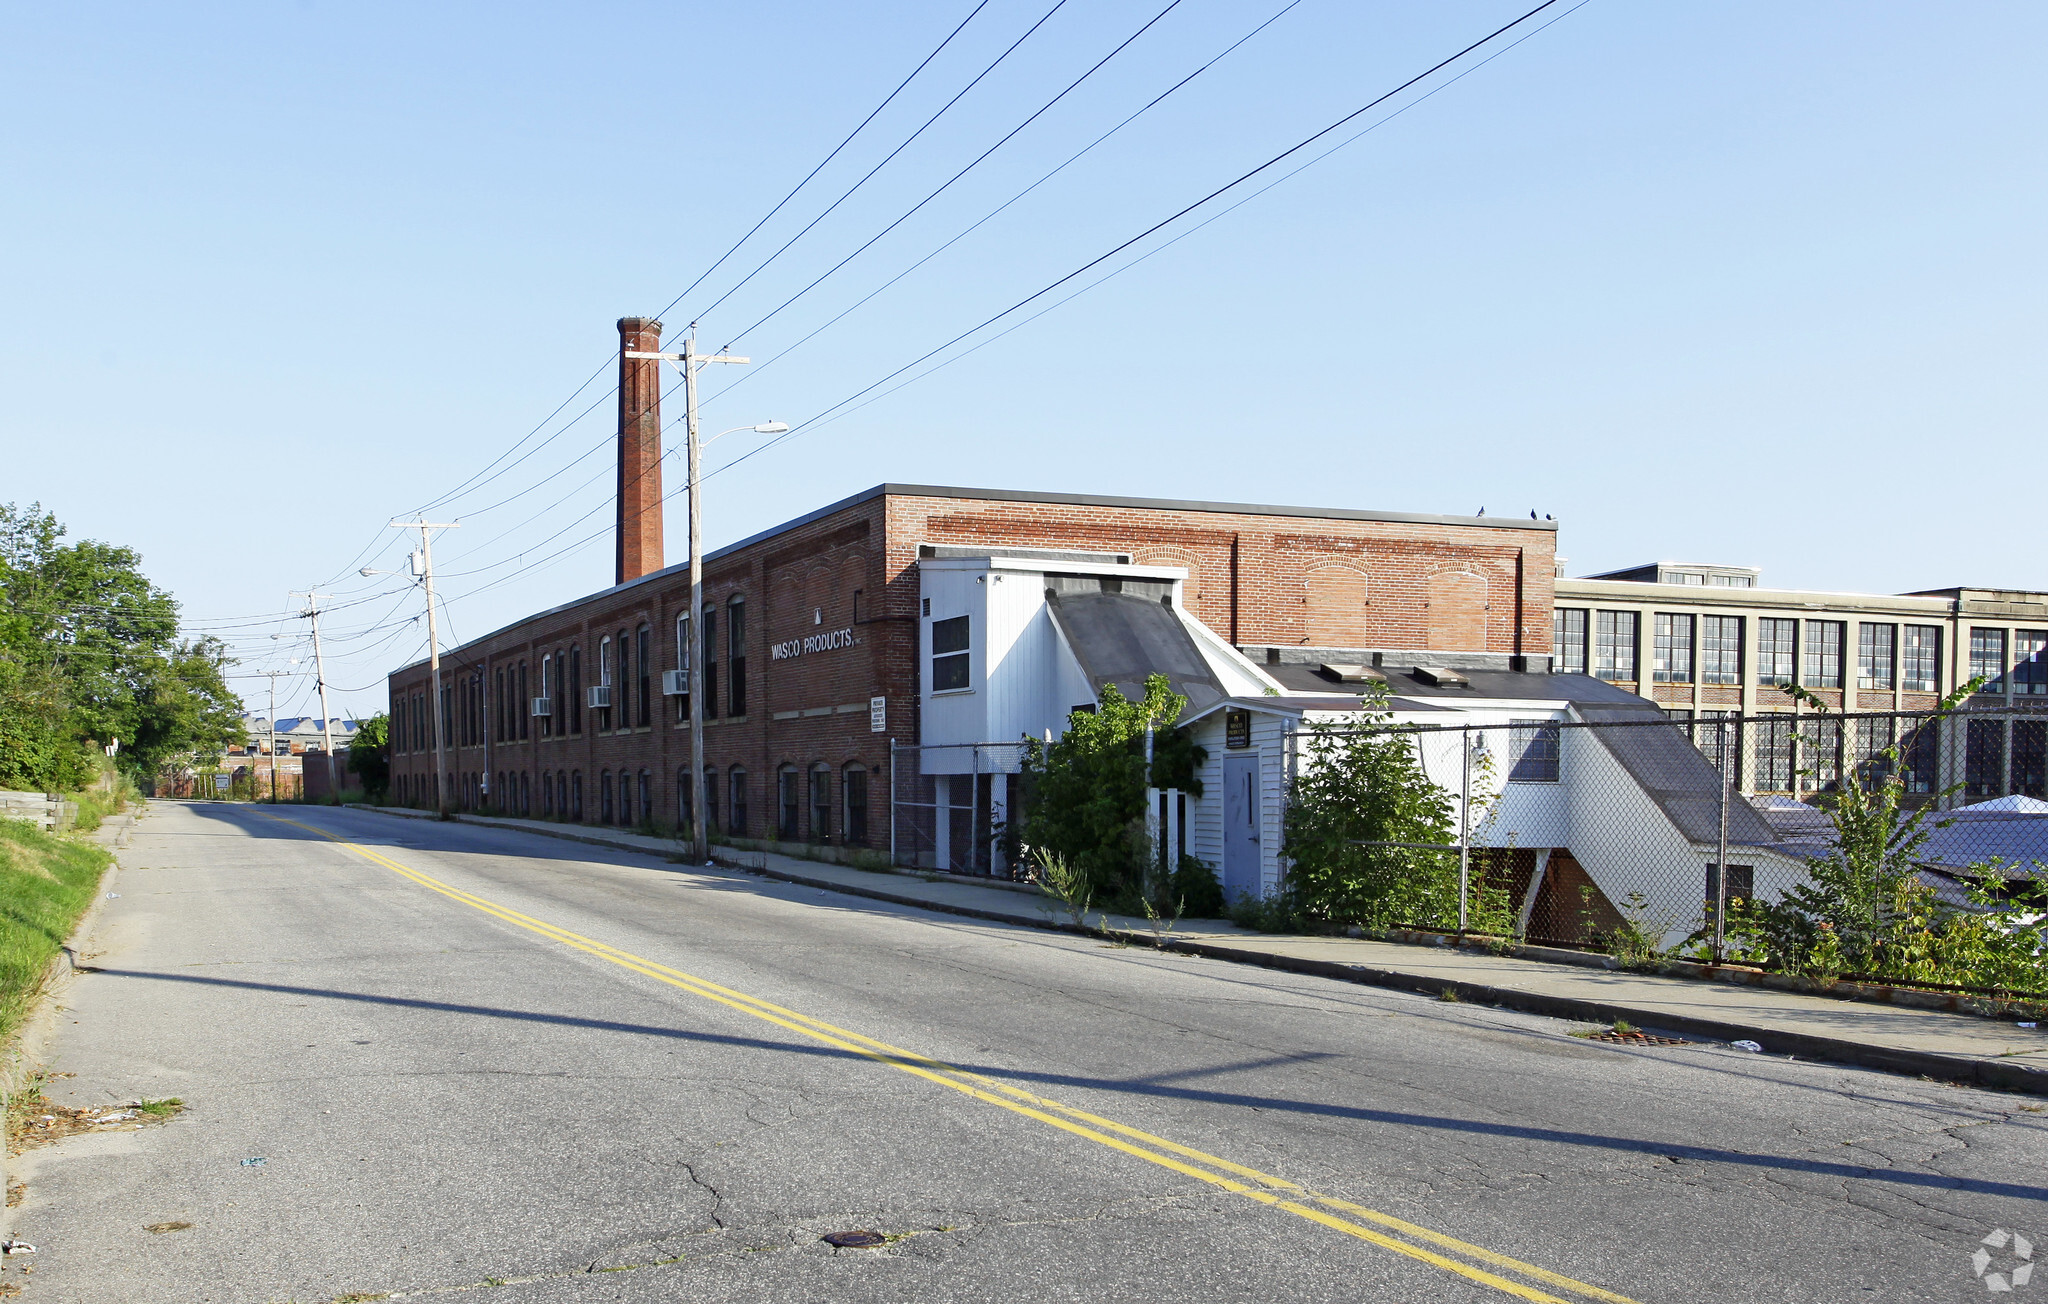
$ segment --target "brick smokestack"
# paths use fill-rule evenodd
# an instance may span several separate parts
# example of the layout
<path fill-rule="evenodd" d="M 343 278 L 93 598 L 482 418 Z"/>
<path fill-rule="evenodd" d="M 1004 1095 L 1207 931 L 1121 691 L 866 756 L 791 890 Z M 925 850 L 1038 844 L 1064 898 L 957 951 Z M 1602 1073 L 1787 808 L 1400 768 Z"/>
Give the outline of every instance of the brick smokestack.
<path fill-rule="evenodd" d="M 629 317 L 617 321 L 621 351 L 618 393 L 618 450 L 616 568 L 615 583 L 621 584 L 664 567 L 660 394 L 662 378 L 659 361 L 628 359 L 626 352 L 658 352 L 663 323 L 650 318 Z"/>

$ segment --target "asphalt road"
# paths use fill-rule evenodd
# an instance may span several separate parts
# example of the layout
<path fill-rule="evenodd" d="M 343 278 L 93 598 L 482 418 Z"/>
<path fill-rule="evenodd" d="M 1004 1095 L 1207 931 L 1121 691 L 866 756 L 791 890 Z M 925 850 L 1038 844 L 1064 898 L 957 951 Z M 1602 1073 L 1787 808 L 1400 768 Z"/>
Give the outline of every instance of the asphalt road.
<path fill-rule="evenodd" d="M 491 1301 L 1364 1300 L 1772 1301 L 1976 1299 L 1987 1295 L 1970 1256 L 1999 1227 L 2048 1243 L 2048 1115 L 2030 1100 L 1703 1045 L 1651 1050 L 1588 1043 L 1554 1020 L 936 914 L 520 833 L 330 809 L 157 803 L 138 828 L 59 1030 L 52 1095 L 74 1104 L 178 1095 L 189 1110 L 167 1125 L 32 1151 L 14 1233 L 40 1246 L 24 1298 L 66 1304 L 445 1298 L 488 1289 Z M 822 1236 L 862 1228 L 893 1238 L 879 1249 L 834 1248 Z M 2022 1266 L 2009 1240 L 1985 1271 Z"/>

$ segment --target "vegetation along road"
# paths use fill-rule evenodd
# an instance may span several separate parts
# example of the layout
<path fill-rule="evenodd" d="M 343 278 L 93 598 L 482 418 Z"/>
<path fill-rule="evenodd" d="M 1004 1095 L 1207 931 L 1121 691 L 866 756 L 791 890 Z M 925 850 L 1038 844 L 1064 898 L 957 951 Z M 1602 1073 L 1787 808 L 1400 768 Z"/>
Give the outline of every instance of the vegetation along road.
<path fill-rule="evenodd" d="M 187 1109 L 162 1125 L 73 1138 L 28 1153 L 15 1233 L 39 1246 L 25 1298 L 86 1304 L 451 1298 L 488 1284 L 492 1301 L 1274 1300 L 1783 1301 L 1969 1299 L 2022 1263 L 2010 1238 L 1981 1270 L 1971 1256 L 1996 1228 L 2048 1241 L 2048 1119 L 2031 1100 L 1700 1045 L 1649 1048 L 1588 1042 L 1555 1020 L 962 919 L 520 833 L 339 809 L 158 802 L 138 827 L 57 1034 L 51 1100 L 69 1105 L 176 1096 Z M 878 1232 L 879 1246 L 839 1248 L 826 1236 Z"/>

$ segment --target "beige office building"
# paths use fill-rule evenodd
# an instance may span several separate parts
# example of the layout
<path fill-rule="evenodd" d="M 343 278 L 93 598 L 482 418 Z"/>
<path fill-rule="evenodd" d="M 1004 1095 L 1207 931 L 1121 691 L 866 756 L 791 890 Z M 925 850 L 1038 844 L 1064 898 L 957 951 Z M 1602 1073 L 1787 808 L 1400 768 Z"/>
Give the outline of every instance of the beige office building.
<path fill-rule="evenodd" d="M 1765 589 L 1752 568 L 1667 562 L 1554 583 L 1553 653 L 1556 670 L 1591 674 L 1647 696 L 1676 718 L 1701 721 L 1730 716 L 1781 716 L 1745 728 L 1739 771 L 1744 792 L 1801 794 L 1826 788 L 1839 772 L 1903 738 L 1910 787 L 1928 794 L 1962 783 L 1957 804 L 2009 796 L 2048 796 L 2048 593 L 1959 587 L 1892 596 Z M 1783 691 L 1796 683 L 1836 713 L 1927 711 L 1955 687 L 1981 675 L 1987 684 L 1938 740 L 1904 723 L 1865 718 L 1842 730 Z M 1701 747 L 1713 755 L 1709 734 L 1701 730 Z"/>

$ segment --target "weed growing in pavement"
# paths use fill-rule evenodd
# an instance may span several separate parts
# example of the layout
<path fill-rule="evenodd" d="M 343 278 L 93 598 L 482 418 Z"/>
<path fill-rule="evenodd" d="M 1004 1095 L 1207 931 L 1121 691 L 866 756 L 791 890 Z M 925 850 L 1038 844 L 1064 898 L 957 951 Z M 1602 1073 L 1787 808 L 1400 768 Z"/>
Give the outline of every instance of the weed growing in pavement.
<path fill-rule="evenodd" d="M 1634 1026 L 1625 1020 L 1617 1019 L 1611 1024 L 1611 1031 L 1617 1034 L 1628 1035 L 1638 1031 Z"/>
<path fill-rule="evenodd" d="M 1155 943 L 1162 945 L 1171 937 L 1185 908 L 1185 897 L 1174 901 L 1172 916 L 1163 918 L 1148 895 L 1142 899 L 1148 925 L 1153 935 Z"/>
<path fill-rule="evenodd" d="M 1462 999 L 1455 988 L 1447 987 L 1440 990 L 1439 999 L 1442 1003 L 1459 1003 Z"/>
<path fill-rule="evenodd" d="M 1086 928 L 1086 913 L 1092 906 L 1093 890 L 1085 876 L 1062 855 L 1043 847 L 1030 849 L 1035 867 L 1027 880 L 1043 893 L 1057 901 L 1070 916 L 1075 927 Z"/>
<path fill-rule="evenodd" d="M 140 1112 L 161 1118 L 170 1118 L 184 1109 L 182 1098 L 145 1099 L 139 1102 L 136 1107 Z"/>

